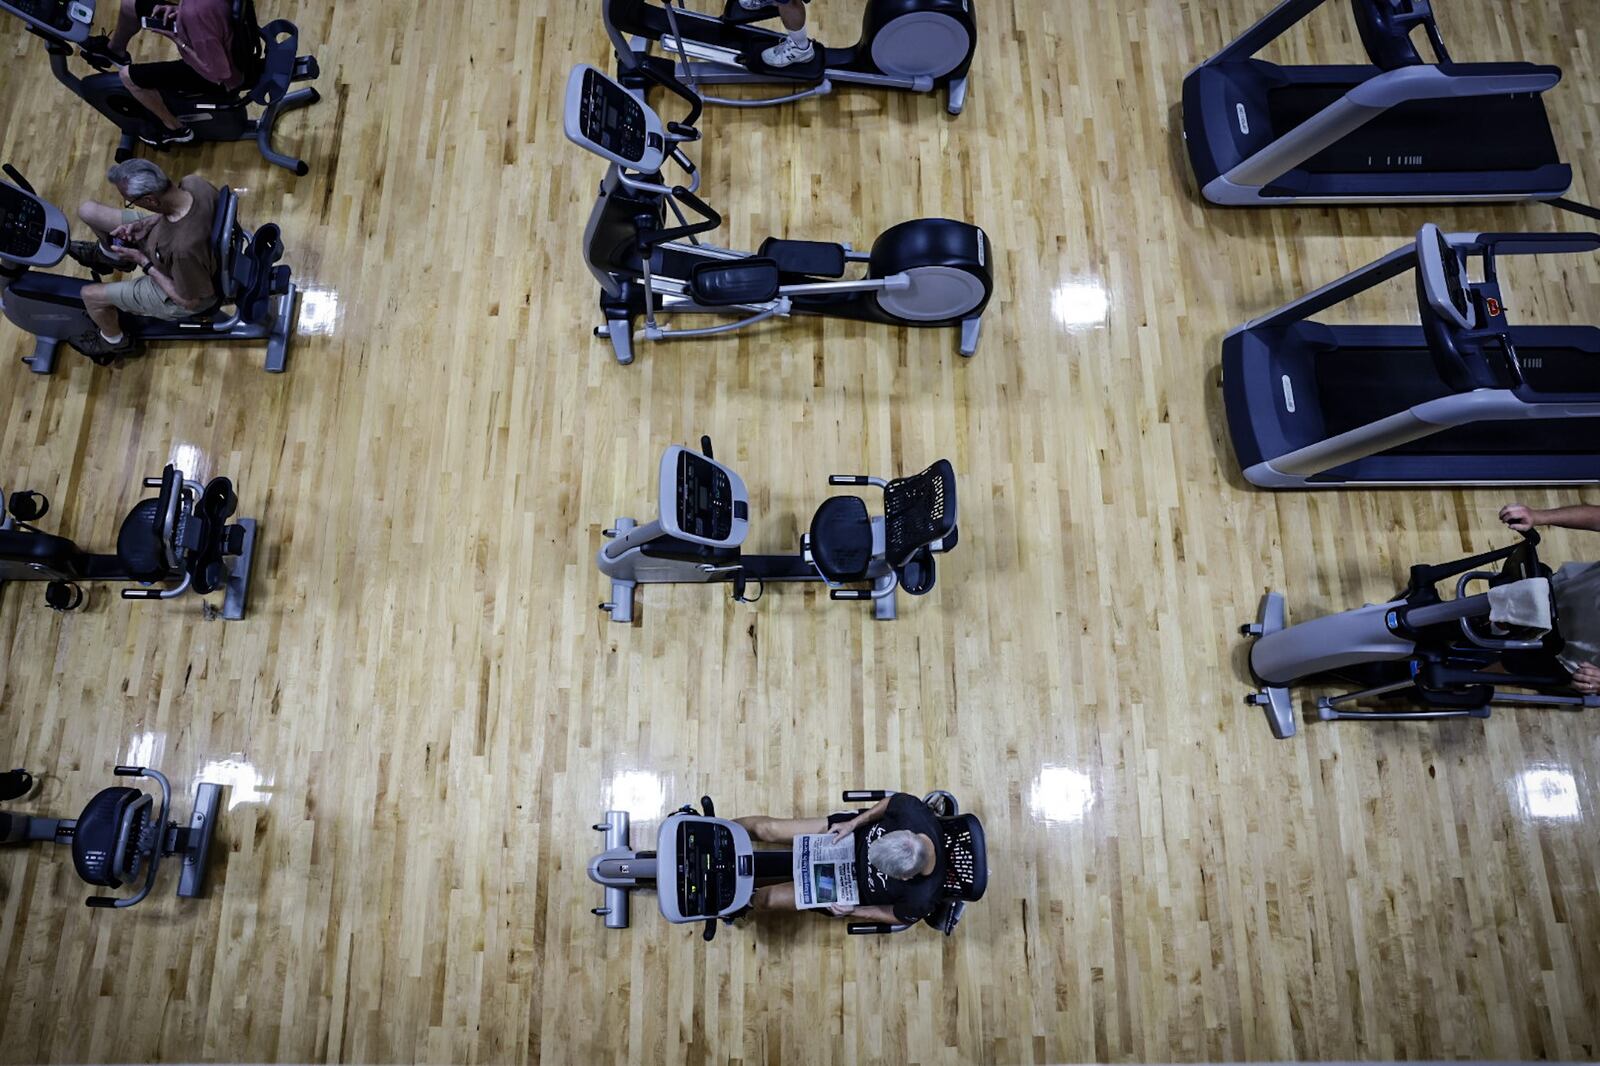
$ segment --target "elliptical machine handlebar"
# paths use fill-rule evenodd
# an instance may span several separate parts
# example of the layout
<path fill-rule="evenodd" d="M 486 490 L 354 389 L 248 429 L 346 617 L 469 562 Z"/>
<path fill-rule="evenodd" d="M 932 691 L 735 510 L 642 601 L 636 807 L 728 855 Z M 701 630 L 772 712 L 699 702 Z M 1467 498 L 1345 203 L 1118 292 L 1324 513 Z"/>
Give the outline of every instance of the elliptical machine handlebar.
<path fill-rule="evenodd" d="M 684 186 L 675 186 L 671 191 L 673 198 L 686 205 L 702 217 L 704 221 L 666 228 L 642 235 L 638 242 L 640 249 L 647 252 L 662 244 L 675 242 L 685 238 L 692 239 L 703 233 L 714 231 L 722 225 L 723 218 L 717 211 Z"/>
<path fill-rule="evenodd" d="M 1425 587 L 1430 587 L 1445 579 L 1478 570 L 1487 565 L 1503 561 L 1522 551 L 1528 551 L 1533 561 L 1537 562 L 1536 549 L 1542 539 L 1536 528 L 1523 531 L 1516 531 L 1523 540 L 1519 543 L 1446 564 L 1412 566 L 1410 573 L 1410 580 L 1407 596 Z"/>

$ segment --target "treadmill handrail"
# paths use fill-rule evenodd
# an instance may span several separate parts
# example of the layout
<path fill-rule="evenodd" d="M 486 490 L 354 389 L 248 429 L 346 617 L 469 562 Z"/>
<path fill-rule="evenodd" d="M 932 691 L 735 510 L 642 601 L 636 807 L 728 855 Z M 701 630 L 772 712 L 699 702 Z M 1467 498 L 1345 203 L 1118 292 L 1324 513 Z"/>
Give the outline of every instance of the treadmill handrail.
<path fill-rule="evenodd" d="M 1230 184 L 1264 187 L 1343 139 L 1393 107 L 1416 100 L 1471 97 L 1543 92 L 1559 82 L 1560 72 L 1480 75 L 1450 73 L 1438 66 L 1424 64 L 1385 72 L 1358 84 L 1314 116 L 1282 134 L 1224 174 Z"/>

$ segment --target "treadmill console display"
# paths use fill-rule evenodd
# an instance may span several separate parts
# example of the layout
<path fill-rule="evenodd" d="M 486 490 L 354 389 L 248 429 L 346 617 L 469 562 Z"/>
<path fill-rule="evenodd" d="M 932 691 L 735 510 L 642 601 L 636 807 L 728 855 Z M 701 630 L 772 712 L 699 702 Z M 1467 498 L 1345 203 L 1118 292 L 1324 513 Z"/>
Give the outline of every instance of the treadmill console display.
<path fill-rule="evenodd" d="M 30 26 L 55 36 L 77 43 L 85 40 L 92 23 L 95 9 L 92 0 L 0 0 L 0 11 L 17 16 Z"/>
<path fill-rule="evenodd" d="M 678 527 L 686 534 L 719 542 L 728 540 L 732 531 L 734 512 L 734 490 L 730 479 L 722 469 L 702 456 L 686 450 L 679 453 L 676 476 L 676 512 Z"/>
<path fill-rule="evenodd" d="M 36 258 L 45 244 L 47 215 L 43 206 L 38 200 L 7 184 L 0 183 L 0 257 L 14 261 L 28 261 Z"/>
<path fill-rule="evenodd" d="M 726 826 L 705 821 L 683 821 L 677 831 L 677 865 L 673 874 L 678 890 L 678 907 L 685 918 L 715 917 L 734 903 L 738 886 L 737 859 L 733 834 Z"/>

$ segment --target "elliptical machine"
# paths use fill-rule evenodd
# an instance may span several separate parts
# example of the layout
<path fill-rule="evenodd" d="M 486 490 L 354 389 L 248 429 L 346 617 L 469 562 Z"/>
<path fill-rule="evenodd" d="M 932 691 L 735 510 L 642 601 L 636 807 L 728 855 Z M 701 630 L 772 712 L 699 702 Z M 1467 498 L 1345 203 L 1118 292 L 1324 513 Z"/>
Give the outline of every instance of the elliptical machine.
<path fill-rule="evenodd" d="M 940 460 L 922 473 L 893 481 L 858 475 L 830 475 L 829 485 L 872 486 L 884 491 L 884 516 L 872 519 L 862 498 L 844 495 L 828 499 L 817 511 L 796 555 L 745 555 L 740 552 L 750 525 L 749 494 L 739 474 L 713 458 L 710 437 L 702 437 L 700 455 L 676 445 L 668 447 L 659 465 L 659 517 L 643 525 L 625 516 L 604 532 L 609 542 L 598 552 L 597 565 L 611 580 L 611 600 L 599 605 L 616 622 L 632 622 L 634 589 L 640 583 L 730 583 L 735 602 L 750 603 L 760 599 L 766 584 L 776 582 L 823 582 L 832 601 L 871 601 L 878 621 L 897 618 L 897 590 L 921 597 L 932 590 L 937 580 L 936 556 L 954 549 L 958 541 L 955 477 L 950 461 Z M 760 589 L 754 598 L 746 597 L 751 582 Z"/>
<path fill-rule="evenodd" d="M 1600 696 L 1573 694 L 1568 674 L 1555 658 L 1564 646 L 1548 581 L 1550 571 L 1537 557 L 1538 534 L 1530 529 L 1519 544 L 1443 565 L 1413 567 L 1407 587 L 1388 603 L 1367 606 L 1288 626 L 1283 594 L 1272 591 L 1264 598 L 1257 622 L 1240 627 L 1241 634 L 1255 639 L 1249 651 L 1250 671 L 1262 687 L 1245 704 L 1262 708 L 1275 737 L 1286 740 L 1297 732 L 1291 689 L 1302 686 L 1340 686 L 1346 691 L 1317 700 L 1319 720 L 1410 721 L 1489 717 L 1493 705 L 1534 705 L 1576 708 L 1600 708 Z M 1546 632 L 1496 632 L 1492 625 L 1494 591 L 1521 582 L 1529 583 L 1518 591 L 1548 606 L 1550 625 Z M 1443 599 L 1436 586 L 1457 577 L 1454 599 Z M 1360 709 L 1359 705 L 1375 701 L 1381 709 Z M 1502 562 L 1499 572 L 1483 569 Z M 1480 581 L 1484 591 L 1470 591 Z"/>
<path fill-rule="evenodd" d="M 265 342 L 264 368 L 270 373 L 284 373 L 294 320 L 297 291 L 289 265 L 280 263 L 284 250 L 279 226 L 268 222 L 250 235 L 238 221 L 238 196 L 226 186 L 220 192 L 211 236 L 218 265 L 215 305 L 173 322 L 122 313 L 125 332 L 138 344 L 170 341 Z M 33 353 L 22 360 L 37 374 L 53 373 L 61 342 L 81 351 L 79 341 L 98 332 L 84 308 L 81 291 L 91 280 L 36 272 L 59 264 L 68 252 L 69 224 L 60 209 L 38 197 L 26 178 L 8 163 L 2 169 L 15 185 L 0 181 L 0 301 L 6 318 L 36 339 Z"/>
<path fill-rule="evenodd" d="M 124 600 L 171 600 L 191 591 L 202 596 L 221 590 L 225 596 L 219 617 L 230 622 L 244 618 L 258 523 L 250 517 L 229 523 L 238 506 L 230 479 L 218 476 L 202 487 L 169 463 L 161 478 L 145 478 L 145 488 L 159 488 L 159 494 L 138 504 L 123 521 L 114 554 L 95 554 L 83 551 L 71 540 L 38 531 L 32 524 L 49 512 L 50 501 L 39 492 L 0 493 L 0 589 L 8 582 L 46 582 L 46 604 L 57 611 L 75 611 L 86 601 L 79 582 L 104 581 L 135 583 L 143 587 L 122 589 Z M 217 614 L 207 604 L 207 617 Z"/>
<path fill-rule="evenodd" d="M 589 878 L 604 889 L 604 904 L 590 912 L 603 918 L 607 929 L 626 929 L 630 922 L 630 892 L 655 889 L 662 916 L 675 925 L 704 921 L 703 940 L 713 940 L 719 921 L 730 922 L 748 909 L 758 883 L 788 882 L 793 876 L 792 848 L 757 848 L 743 825 L 716 817 L 710 796 L 701 798 L 701 813 L 686 804 L 661 823 L 655 851 L 634 851 L 630 846 L 630 813 L 611 810 L 593 828 L 605 835 L 606 850 L 589 861 Z M 940 905 L 922 921 L 948 936 L 954 933 L 967 904 L 983 898 L 989 873 L 983 827 L 975 815 L 961 813 L 956 797 L 943 790 L 930 793 L 923 800 L 939 819 L 946 873 Z M 850 935 L 895 934 L 912 927 L 904 923 L 850 922 L 847 929 Z M 844 791 L 845 803 L 872 803 L 889 797 L 891 792 L 880 790 Z"/>
<path fill-rule="evenodd" d="M 243 61 L 244 82 L 238 90 L 208 97 L 174 90 L 163 90 L 164 101 L 174 116 L 195 131 L 195 142 L 255 141 L 263 158 L 302 177 L 310 171 L 307 162 L 275 150 L 271 142 L 275 127 L 284 114 L 319 102 L 320 95 L 314 87 L 290 91 L 291 84 L 315 79 L 321 74 L 315 56 L 298 56 L 298 28 L 286 19 L 258 27 L 252 0 L 233 0 L 233 23 L 242 40 L 235 41 L 236 61 Z M 119 128 L 121 135 L 115 158 L 120 162 L 132 157 L 141 137 L 158 138 L 165 128 L 128 91 L 112 68 L 118 63 L 101 40 L 89 41 L 96 9 L 95 0 L 0 0 L 0 11 L 19 17 L 45 44 L 57 80 Z M 67 64 L 76 49 L 83 59 L 104 73 L 78 77 Z M 257 117 L 249 117 L 253 106 L 261 109 Z"/>
<path fill-rule="evenodd" d="M 604 322 L 595 335 L 609 338 L 618 363 L 632 363 L 636 319 L 644 317 L 643 337 L 651 341 L 710 337 L 796 312 L 909 327 L 959 329 L 961 355 L 976 353 L 984 311 L 993 292 L 990 244 L 984 232 L 971 224 L 943 219 L 921 219 L 902 223 L 881 234 L 868 254 L 843 244 L 768 238 L 755 255 L 704 244 L 698 238 L 720 226 L 723 218 L 696 195 L 701 177 L 681 146 L 697 140 L 702 101 L 668 72 L 642 66 L 645 77 L 679 95 L 690 107 L 685 123 L 666 123 L 637 96 L 592 66 L 579 65 L 569 77 L 564 118 L 568 139 L 610 163 L 584 234 L 584 252 L 590 271 L 601 286 L 600 304 Z M 665 314 L 735 314 L 737 321 L 701 328 L 664 327 L 658 319 Z M 691 177 L 689 186 L 667 186 L 661 170 L 669 158 Z M 850 264 L 865 264 L 865 277 L 844 279 Z M 691 224 L 684 207 L 701 217 Z"/>
<path fill-rule="evenodd" d="M 964 107 L 977 40 L 977 28 L 971 0 L 869 0 L 864 6 L 862 34 L 856 45 L 846 48 L 818 47 L 814 62 L 776 69 L 762 62 L 761 52 L 782 40 L 782 34 L 752 24 L 778 16 L 775 4 L 751 14 L 735 0 L 729 0 L 721 17 L 692 10 L 677 0 L 601 0 L 604 24 L 616 50 L 622 83 L 642 91 L 648 83 L 636 72 L 642 64 L 663 63 L 698 93 L 701 85 L 784 84 L 794 90 L 773 98 L 743 99 L 701 95 L 709 104 L 747 108 L 772 106 L 830 93 L 835 82 L 921 93 L 945 90 L 947 113 L 958 116 Z M 661 46 L 663 57 L 650 55 L 652 43 Z"/>
<path fill-rule="evenodd" d="M 187 827 L 167 819 L 172 805 L 170 783 L 164 774 L 152 768 L 119 765 L 113 771 L 117 777 L 154 779 L 161 791 L 161 805 L 156 809 L 151 795 L 140 789 L 123 785 L 104 789 L 89 802 L 76 820 L 0 813 L 0 844 L 47 842 L 69 845 L 77 875 L 91 886 L 115 890 L 144 879 L 130 896 L 94 895 L 85 900 L 88 907 L 127 909 L 143 901 L 151 893 L 162 859 L 177 857 L 182 863 L 176 894 L 183 899 L 203 897 L 209 857 L 219 814 L 222 785 L 200 783 Z"/>

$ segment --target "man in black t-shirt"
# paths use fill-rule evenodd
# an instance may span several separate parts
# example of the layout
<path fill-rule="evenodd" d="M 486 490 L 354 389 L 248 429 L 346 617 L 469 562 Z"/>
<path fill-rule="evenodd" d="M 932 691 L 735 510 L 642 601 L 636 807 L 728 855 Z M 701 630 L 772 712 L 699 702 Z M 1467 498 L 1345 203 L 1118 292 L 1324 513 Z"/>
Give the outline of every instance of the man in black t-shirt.
<path fill-rule="evenodd" d="M 756 842 L 790 844 L 798 836 L 828 832 L 838 839 L 854 832 L 859 887 L 862 902 L 861 906 L 833 905 L 826 909 L 836 916 L 888 924 L 913 924 L 933 912 L 941 898 L 945 869 L 942 834 L 937 818 L 919 798 L 898 792 L 858 815 L 837 815 L 827 819 L 780 819 L 758 816 L 737 819 Z M 752 903 L 754 910 L 795 910 L 795 891 L 792 882 L 758 887 Z"/>

